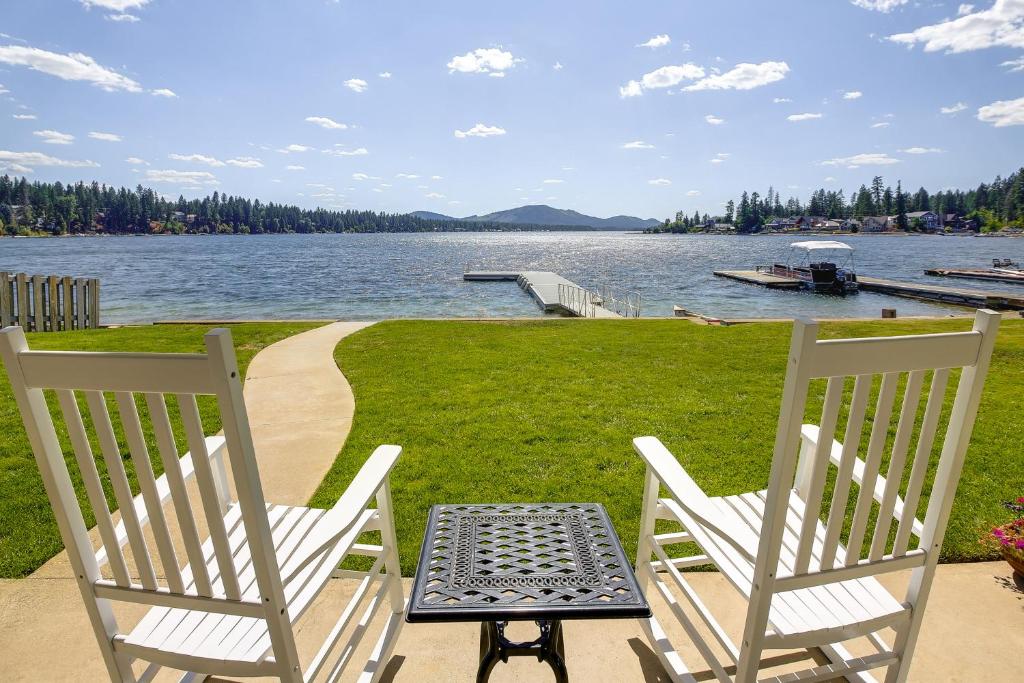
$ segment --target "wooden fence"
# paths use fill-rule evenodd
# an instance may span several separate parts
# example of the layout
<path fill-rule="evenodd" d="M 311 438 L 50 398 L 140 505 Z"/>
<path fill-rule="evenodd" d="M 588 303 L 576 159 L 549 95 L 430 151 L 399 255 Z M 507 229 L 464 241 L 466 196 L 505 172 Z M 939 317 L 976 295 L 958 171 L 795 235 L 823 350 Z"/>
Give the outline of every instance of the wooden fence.
<path fill-rule="evenodd" d="M 98 328 L 100 323 L 99 279 L 36 275 L 16 274 L 0 271 L 0 321 L 3 327 L 19 325 L 27 331 L 62 331 L 75 329 Z"/>

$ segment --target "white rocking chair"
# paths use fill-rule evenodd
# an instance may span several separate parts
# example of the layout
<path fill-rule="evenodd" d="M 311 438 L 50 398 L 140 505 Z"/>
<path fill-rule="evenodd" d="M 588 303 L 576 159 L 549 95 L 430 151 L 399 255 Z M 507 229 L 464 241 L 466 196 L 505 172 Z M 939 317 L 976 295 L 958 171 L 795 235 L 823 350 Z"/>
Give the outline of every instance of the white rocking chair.
<path fill-rule="evenodd" d="M 827 662 L 768 680 L 813 681 L 844 677 L 850 680 L 874 680 L 867 671 L 885 668 L 885 681 L 903 681 L 907 677 L 1001 318 L 991 311 L 978 311 L 972 332 L 864 339 L 818 340 L 815 323 L 797 322 L 794 327 L 768 489 L 739 495 L 708 498 L 657 438 L 637 438 L 633 444 L 647 464 L 637 564 L 640 586 L 657 588 L 718 681 L 757 681 L 763 650 L 807 648 Z M 735 645 L 679 569 L 712 563 L 748 603 L 741 644 Z M 962 369 L 922 522 L 917 518 L 951 370 Z M 673 681 L 695 680 L 656 619 L 642 620 L 640 624 Z M 827 378 L 820 425 L 802 425 L 811 379 Z M 911 570 L 906 594 L 897 599 L 874 577 L 899 570 Z M 878 373 L 881 379 L 864 460 L 858 457 L 873 378 Z M 906 384 L 885 476 L 880 473 L 899 382 Z M 834 440 L 848 377 L 855 378 L 846 414 L 844 443 Z M 704 554 L 670 558 L 664 546 L 694 541 Z M 831 464 L 837 467 L 827 513 L 822 521 L 824 492 Z M 656 534 L 655 521 L 661 519 L 679 524 L 682 532 Z M 861 638 L 865 654 L 853 656 L 842 642 Z M 896 632 L 891 645 L 879 633 L 888 628 Z M 913 461 L 907 457 L 915 433 L 917 437 Z M 922 393 L 927 394 L 923 415 L 918 417 Z M 917 547 L 909 548 L 910 536 L 918 538 Z M 702 618 L 701 630 L 691 613 Z"/>
<path fill-rule="evenodd" d="M 230 332 L 217 329 L 205 336 L 207 355 L 30 351 L 20 327 L 0 330 L 0 351 L 108 673 L 112 681 L 150 681 L 162 667 L 183 671 L 182 681 L 210 676 L 273 676 L 285 681 L 334 680 L 345 668 L 378 607 L 387 603 L 391 613 L 359 679 L 372 682 L 382 673 L 403 620 L 404 606 L 388 476 L 402 449 L 385 445 L 377 449 L 333 508 L 324 510 L 268 504 L 264 500 Z M 317 655 L 303 667 L 296 649 L 295 625 L 349 553 L 376 558 Z M 93 548 L 43 391 L 54 389 L 101 540 L 98 552 Z M 224 436 L 205 437 L 195 395 L 216 395 Z M 122 632 L 113 609 L 118 602 L 153 606 L 134 628 Z M 75 392 L 83 394 L 107 472 L 98 472 Z M 165 395 L 174 395 L 190 452 L 179 458 Z M 155 478 L 137 403 L 143 403 L 165 473 Z M 107 393 L 112 394 L 131 456 L 123 459 L 107 407 Z M 116 525 L 105 499 L 102 478 L 109 478 L 122 518 Z M 357 544 L 358 536 L 373 529 L 383 537 L 379 545 Z M 133 496 L 124 463 L 131 459 L 141 494 Z M 335 659 L 330 657 L 345 631 L 352 631 Z M 369 594 L 370 600 L 356 623 L 352 621 Z M 209 530 L 209 537 L 201 542 L 199 529 Z"/>

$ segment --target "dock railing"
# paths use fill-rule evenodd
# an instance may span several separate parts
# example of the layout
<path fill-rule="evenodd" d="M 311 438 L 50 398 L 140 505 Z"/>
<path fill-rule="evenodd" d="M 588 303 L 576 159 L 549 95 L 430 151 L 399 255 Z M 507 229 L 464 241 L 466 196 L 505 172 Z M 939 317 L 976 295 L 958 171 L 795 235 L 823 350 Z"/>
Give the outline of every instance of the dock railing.
<path fill-rule="evenodd" d="M 559 283 L 558 288 L 558 297 L 559 305 L 579 317 L 585 317 L 592 318 L 597 316 L 596 308 L 600 300 L 599 294 L 578 286 Z"/>
<path fill-rule="evenodd" d="M 9 272 L 0 271 L 0 326 L 5 327 L 13 325 L 21 326 L 25 331 L 42 332 L 66 331 L 76 329 L 98 328 L 100 323 L 99 280 L 94 278 L 74 278 L 69 276 L 13 274 Z"/>
<path fill-rule="evenodd" d="M 605 285 L 600 288 L 600 303 L 603 307 L 616 313 L 622 317 L 629 318 L 639 318 L 640 316 L 642 299 L 640 293 L 628 292 L 621 296 L 614 293 L 609 286 Z"/>

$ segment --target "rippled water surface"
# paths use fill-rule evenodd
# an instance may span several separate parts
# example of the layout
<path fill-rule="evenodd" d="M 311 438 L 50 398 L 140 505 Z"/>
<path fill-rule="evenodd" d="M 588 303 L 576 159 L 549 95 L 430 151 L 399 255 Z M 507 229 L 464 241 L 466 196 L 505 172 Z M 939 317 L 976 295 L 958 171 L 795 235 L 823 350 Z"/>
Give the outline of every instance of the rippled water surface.
<path fill-rule="evenodd" d="M 463 268 L 555 271 L 585 287 L 611 286 L 614 291 L 641 293 L 644 316 L 671 316 L 673 304 L 716 317 L 774 317 L 799 315 L 825 317 L 879 316 L 882 307 L 896 307 L 900 315 L 948 313 L 959 309 L 865 292 L 844 298 L 800 292 L 775 292 L 714 277 L 713 269 L 750 269 L 785 255 L 792 236 L 661 236 L 619 232 L 601 233 L 469 233 L 0 239 L 0 270 L 100 277 L 104 322 L 141 322 L 162 319 L 330 318 L 369 319 L 408 317 L 541 316 L 539 308 L 513 283 L 463 282 Z M 1024 261 L 1024 239 L 953 237 L 853 236 L 843 239 L 856 248 L 857 271 L 862 274 L 964 287 L 1024 292 L 1024 286 L 932 278 L 923 274 L 924 267 L 987 266 L 995 256 Z"/>

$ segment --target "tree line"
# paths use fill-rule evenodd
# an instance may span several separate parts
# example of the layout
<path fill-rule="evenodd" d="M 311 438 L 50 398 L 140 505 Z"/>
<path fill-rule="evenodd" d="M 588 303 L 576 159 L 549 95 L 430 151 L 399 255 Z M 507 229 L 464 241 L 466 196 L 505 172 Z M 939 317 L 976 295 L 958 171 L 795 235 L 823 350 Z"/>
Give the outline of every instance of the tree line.
<path fill-rule="evenodd" d="M 518 230 L 580 229 L 576 227 L 545 226 L 477 221 L 447 220 L 430 220 L 407 214 L 350 210 L 309 209 L 223 194 L 217 191 L 200 199 L 167 199 L 152 189 L 139 185 L 134 190 L 102 184 L 78 182 L 74 184 L 30 182 L 24 177 L 14 178 L 5 175 L 0 178 L 0 234 L 78 234 L 100 232 L 112 234 L 197 233 L 259 234 L 264 233 L 344 233 Z"/>
<path fill-rule="evenodd" d="M 803 216 L 815 216 L 838 220 L 859 219 L 869 216 L 896 216 L 898 229 L 911 230 L 914 226 L 907 218 L 906 213 L 932 211 L 939 215 L 954 214 L 966 219 L 973 219 L 980 230 L 997 230 L 1003 227 L 1024 227 L 1024 168 L 1004 178 L 997 176 L 992 183 L 982 183 L 970 191 L 948 189 L 930 193 L 923 187 L 914 192 L 904 192 L 899 180 L 895 189 L 886 184 L 882 176 L 875 176 L 869 185 L 862 185 L 847 198 L 842 190 L 817 189 L 804 204 L 798 197 L 790 197 L 783 201 L 781 193 L 770 187 L 764 197 L 758 192 L 743 191 L 738 202 L 731 199 L 726 205 L 724 214 L 718 216 L 696 213 L 691 217 L 679 210 L 673 219 L 667 219 L 657 231 L 670 232 L 686 232 L 703 230 L 711 223 L 733 224 L 739 232 L 757 232 L 766 224 L 775 220 Z"/>

